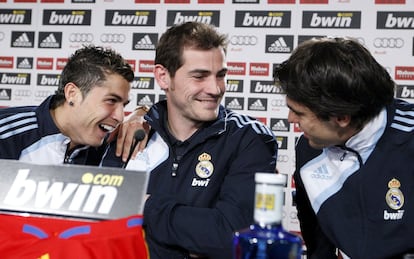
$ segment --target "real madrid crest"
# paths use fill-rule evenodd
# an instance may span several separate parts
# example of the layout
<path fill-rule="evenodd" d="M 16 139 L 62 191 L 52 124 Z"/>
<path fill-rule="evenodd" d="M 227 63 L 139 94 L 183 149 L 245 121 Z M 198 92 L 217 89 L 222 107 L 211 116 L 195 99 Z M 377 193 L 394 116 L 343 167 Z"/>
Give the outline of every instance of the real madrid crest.
<path fill-rule="evenodd" d="M 199 161 L 196 166 L 196 173 L 199 177 L 203 178 L 207 178 L 211 176 L 213 174 L 214 168 L 214 167 L 211 161 L 211 157 L 210 155 L 206 153 L 202 153 L 198 158 Z"/>
<path fill-rule="evenodd" d="M 389 189 L 386 194 L 386 202 L 391 209 L 397 210 L 401 208 L 404 204 L 404 196 L 400 189 L 399 189 L 401 185 L 398 179 L 393 178 L 393 179 L 389 181 L 388 186 Z"/>

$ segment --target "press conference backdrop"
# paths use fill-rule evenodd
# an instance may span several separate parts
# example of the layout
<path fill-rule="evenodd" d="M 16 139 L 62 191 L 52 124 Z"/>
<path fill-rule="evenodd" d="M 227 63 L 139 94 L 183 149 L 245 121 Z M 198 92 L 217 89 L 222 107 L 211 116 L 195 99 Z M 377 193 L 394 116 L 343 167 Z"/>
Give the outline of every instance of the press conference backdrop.
<path fill-rule="evenodd" d="M 380 63 L 385 66 L 398 85 L 395 96 L 414 101 L 414 0 L 0 0 L 0 106 L 39 104 L 45 97 L 53 93 L 57 87 L 60 73 L 69 55 L 84 44 L 92 44 L 112 47 L 122 54 L 134 68 L 135 76 L 130 96 L 131 102 L 125 109 L 130 112 L 137 105 L 151 105 L 164 97 L 163 93 L 155 83 L 152 72 L 155 47 L 162 32 L 174 24 L 189 21 L 199 21 L 215 25 L 229 36 L 227 92 L 222 103 L 227 107 L 260 119 L 274 131 L 279 144 L 278 171 L 289 175 L 289 183 L 286 189 L 284 223 L 285 227 L 293 231 L 300 231 L 292 198 L 296 189 L 291 177 L 294 169 L 294 144 L 300 134 L 298 127 L 288 123 L 284 96 L 272 83 L 272 66 L 286 60 L 294 48 L 301 42 L 312 37 L 329 36 L 354 36 L 369 49 Z"/>

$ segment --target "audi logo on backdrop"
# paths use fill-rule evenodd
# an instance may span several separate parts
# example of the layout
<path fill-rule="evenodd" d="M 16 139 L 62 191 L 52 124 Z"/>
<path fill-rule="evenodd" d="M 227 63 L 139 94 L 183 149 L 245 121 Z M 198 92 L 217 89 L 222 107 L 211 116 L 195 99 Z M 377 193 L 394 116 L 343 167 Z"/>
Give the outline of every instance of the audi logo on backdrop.
<path fill-rule="evenodd" d="M 272 99 L 270 102 L 272 107 L 286 107 L 286 103 L 285 99 Z"/>
<path fill-rule="evenodd" d="M 43 90 L 39 90 L 34 92 L 34 96 L 37 98 L 44 98 L 49 96 L 55 93 L 54 92 L 54 91 Z"/>
<path fill-rule="evenodd" d="M 92 33 L 71 33 L 69 37 L 69 41 L 72 42 L 85 43 L 89 43 L 93 41 L 94 37 Z"/>
<path fill-rule="evenodd" d="M 124 43 L 126 39 L 126 38 L 125 34 L 113 33 L 103 33 L 105 34 L 101 34 L 100 38 L 101 42 L 106 43 Z"/>
<path fill-rule="evenodd" d="M 30 97 L 32 95 L 32 91 L 27 89 L 13 89 L 13 92 L 14 96 L 19 97 Z"/>
<path fill-rule="evenodd" d="M 278 155 L 277 158 L 277 162 L 279 162 L 284 163 L 289 161 L 289 156 L 287 155 Z"/>
<path fill-rule="evenodd" d="M 258 42 L 258 40 L 256 36 L 252 35 L 235 35 L 230 38 L 230 44 L 235 45 L 241 45 L 252 46 L 257 44 Z"/>
<path fill-rule="evenodd" d="M 374 41 L 374 47 L 379 48 L 402 48 L 404 45 L 404 40 L 401 38 L 375 38 Z"/>

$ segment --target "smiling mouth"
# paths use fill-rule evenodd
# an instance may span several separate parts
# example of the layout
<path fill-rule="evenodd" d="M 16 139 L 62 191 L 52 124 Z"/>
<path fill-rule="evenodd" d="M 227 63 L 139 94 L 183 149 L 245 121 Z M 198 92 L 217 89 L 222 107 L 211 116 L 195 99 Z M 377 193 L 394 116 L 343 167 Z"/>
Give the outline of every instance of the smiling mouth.
<path fill-rule="evenodd" d="M 113 129 L 114 131 L 116 127 L 110 126 L 112 125 L 103 124 L 99 124 L 99 128 L 105 132 L 109 133 L 113 131 Z"/>
<path fill-rule="evenodd" d="M 216 104 L 218 103 L 218 100 L 216 99 L 201 99 L 199 100 L 201 103 Z"/>

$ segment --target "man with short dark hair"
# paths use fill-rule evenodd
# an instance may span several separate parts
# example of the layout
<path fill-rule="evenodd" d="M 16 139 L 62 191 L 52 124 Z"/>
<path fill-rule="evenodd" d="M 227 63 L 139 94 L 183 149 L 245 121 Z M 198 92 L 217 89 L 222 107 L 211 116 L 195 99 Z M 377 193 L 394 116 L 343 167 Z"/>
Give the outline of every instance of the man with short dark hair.
<path fill-rule="evenodd" d="M 113 50 L 95 46 L 85 46 L 72 54 L 62 72 L 59 85 L 55 95 L 49 96 L 38 106 L 12 107 L 0 109 L 0 159 L 11 159 L 40 164 L 59 164 L 68 163 L 94 165 L 98 165 L 102 154 L 97 153 L 97 148 L 101 146 L 108 134 L 114 130 L 124 120 L 124 108 L 129 102 L 130 83 L 134 77 L 134 73 L 131 67 L 121 56 Z"/>
<path fill-rule="evenodd" d="M 159 86 L 165 92 L 167 99 L 153 105 L 144 118 L 151 127 L 147 146 L 138 156 L 127 164 L 126 168 L 130 170 L 144 169 L 151 173 L 147 192 L 149 197 L 146 201 L 144 212 L 144 226 L 151 259 L 196 258 L 228 259 L 232 257 L 232 238 L 235 231 L 248 227 L 253 221 L 254 191 L 255 185 L 254 176 L 256 172 L 275 173 L 278 146 L 272 131 L 256 119 L 229 110 L 220 104 L 225 91 L 227 69 L 226 60 L 227 37 L 208 24 L 188 22 L 170 27 L 161 37 L 156 49 L 154 76 Z"/>
<path fill-rule="evenodd" d="M 360 43 L 348 38 L 323 38 L 306 41 L 296 48 L 288 60 L 276 67 L 274 75 L 276 84 L 280 86 L 286 94 L 286 103 L 289 108 L 288 121 L 298 125 L 303 132 L 296 146 L 296 169 L 294 175 L 296 186 L 296 201 L 301 230 L 307 249 L 307 258 L 338 258 L 337 251 L 345 258 L 401 258 L 402 254 L 414 249 L 412 238 L 414 234 L 414 203 L 411 199 L 414 186 L 414 165 L 412 161 L 414 154 L 414 105 L 394 98 L 394 90 L 395 84 L 388 73 Z"/>

